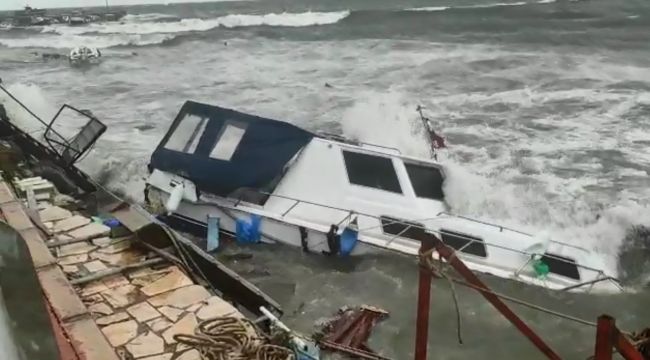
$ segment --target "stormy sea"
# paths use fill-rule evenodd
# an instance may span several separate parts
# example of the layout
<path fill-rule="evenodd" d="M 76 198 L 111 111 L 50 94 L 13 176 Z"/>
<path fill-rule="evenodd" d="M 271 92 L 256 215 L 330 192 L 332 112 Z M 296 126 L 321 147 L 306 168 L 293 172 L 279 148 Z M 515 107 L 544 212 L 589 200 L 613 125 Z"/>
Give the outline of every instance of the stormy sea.
<path fill-rule="evenodd" d="M 634 227 L 650 224 L 650 150 L 650 2 L 643 0 L 402 0 L 261 0 L 123 7 L 129 14 L 118 22 L 77 26 L 55 25 L 24 28 L 0 25 L 0 75 L 4 86 L 44 119 L 50 119 L 64 102 L 90 111 L 109 126 L 107 131 L 80 167 L 106 186 L 136 201 L 142 201 L 149 157 L 185 100 L 195 100 L 294 123 L 309 130 L 337 133 L 360 140 L 396 147 L 406 154 L 427 157 L 429 147 L 415 131 L 419 116 L 415 109 L 420 104 L 449 144 L 439 158 L 448 167 L 444 194 L 453 212 L 536 232 L 586 247 L 603 258 L 608 270 L 622 279 L 626 294 L 575 294 L 542 289 L 488 276 L 482 278 L 499 291 L 593 323 L 601 313 L 613 314 L 622 330 L 636 330 L 650 326 L 650 235 Z M 318 321 L 333 314 L 342 305 L 371 304 L 391 312 L 373 333 L 369 346 L 388 358 L 407 359 L 413 356 L 417 283 L 416 259 L 383 253 L 356 259 L 336 259 L 302 253 L 299 249 L 259 245 L 244 249 L 253 258 L 227 257 L 227 263 L 280 301 L 286 312 L 284 320 L 296 329 L 310 334 Z M 476 292 L 457 286 L 463 344 L 458 344 L 456 310 L 448 282 L 433 281 L 429 343 L 431 359 L 535 359 L 544 357 Z M 596 328 L 515 305 L 513 309 L 566 359 L 586 359 L 592 354 Z M 44 58 L 43 54 L 66 54 L 79 44 L 101 49 L 103 63 L 86 69 L 71 68 L 66 59 Z M 11 117 L 27 130 L 39 132 L 33 119 L 0 93 Z M 226 254 L 242 252 L 242 248 L 227 248 Z"/>

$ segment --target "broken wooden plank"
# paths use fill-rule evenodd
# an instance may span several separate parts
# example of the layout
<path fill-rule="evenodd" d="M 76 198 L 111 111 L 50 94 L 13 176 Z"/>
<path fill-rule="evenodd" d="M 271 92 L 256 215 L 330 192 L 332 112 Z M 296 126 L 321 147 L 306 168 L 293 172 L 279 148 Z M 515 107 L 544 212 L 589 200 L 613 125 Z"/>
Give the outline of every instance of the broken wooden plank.
<path fill-rule="evenodd" d="M 75 279 L 70 280 L 71 285 L 81 285 L 89 282 L 120 273 L 127 270 L 130 270 L 153 265 L 166 261 L 165 259 L 161 258 L 153 258 L 141 262 L 125 265 L 121 267 L 99 272 L 90 275 Z"/>

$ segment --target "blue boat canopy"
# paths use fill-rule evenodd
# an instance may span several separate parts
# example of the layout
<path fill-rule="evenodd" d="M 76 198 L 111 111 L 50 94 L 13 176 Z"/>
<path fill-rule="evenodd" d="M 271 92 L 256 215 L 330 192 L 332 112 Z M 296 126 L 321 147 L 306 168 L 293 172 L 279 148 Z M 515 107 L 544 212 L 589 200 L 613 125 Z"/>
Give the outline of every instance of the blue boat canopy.
<path fill-rule="evenodd" d="M 191 180 L 195 183 L 199 190 L 226 197 L 239 189 L 252 189 L 270 191 L 280 177 L 286 164 L 316 135 L 285 122 L 260 117 L 210 105 L 187 101 L 182 108 L 164 137 L 152 155 L 149 167 L 173 173 Z"/>

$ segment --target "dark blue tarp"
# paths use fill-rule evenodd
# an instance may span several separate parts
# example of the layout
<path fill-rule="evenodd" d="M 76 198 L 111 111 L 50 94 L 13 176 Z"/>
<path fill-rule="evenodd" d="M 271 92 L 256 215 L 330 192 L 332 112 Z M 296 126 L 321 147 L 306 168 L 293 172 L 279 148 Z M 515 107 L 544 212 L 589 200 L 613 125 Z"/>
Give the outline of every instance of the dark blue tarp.
<path fill-rule="evenodd" d="M 214 106 L 188 101 L 183 106 L 167 133 L 151 156 L 150 167 L 169 172 L 188 178 L 198 186 L 199 190 L 225 196 L 240 188 L 247 188 L 273 190 L 265 188 L 281 174 L 284 167 L 292 157 L 302 149 L 315 135 L 288 123 L 264 118 Z M 204 132 L 201 137 L 195 151 L 191 154 L 167 149 L 164 147 L 172 133 L 188 114 L 195 115 L 209 119 Z M 227 161 L 214 159 L 209 156 L 226 121 L 233 121 L 247 124 L 245 132 L 231 159 Z"/>

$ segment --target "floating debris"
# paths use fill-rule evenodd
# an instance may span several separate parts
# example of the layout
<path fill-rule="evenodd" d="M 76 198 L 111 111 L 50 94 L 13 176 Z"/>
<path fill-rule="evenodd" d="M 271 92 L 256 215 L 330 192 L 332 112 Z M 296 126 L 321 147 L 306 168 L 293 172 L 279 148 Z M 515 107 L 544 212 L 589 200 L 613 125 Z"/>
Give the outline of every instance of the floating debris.
<path fill-rule="evenodd" d="M 368 347 L 367 342 L 371 334 L 373 327 L 380 321 L 388 317 L 388 312 L 378 308 L 366 305 L 355 308 L 351 308 L 345 307 L 339 310 L 337 314 L 334 318 L 327 321 L 322 327 L 321 331 L 314 337 L 318 339 L 318 344 L 323 348 L 353 356 L 368 359 L 388 359 L 379 355 Z"/>

